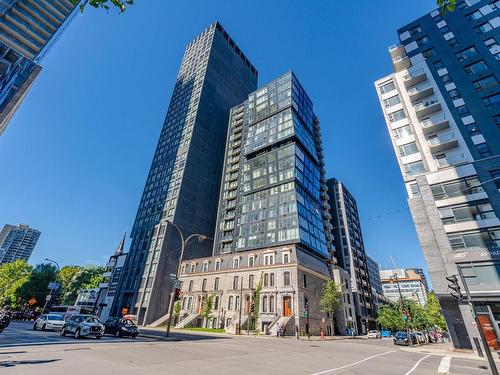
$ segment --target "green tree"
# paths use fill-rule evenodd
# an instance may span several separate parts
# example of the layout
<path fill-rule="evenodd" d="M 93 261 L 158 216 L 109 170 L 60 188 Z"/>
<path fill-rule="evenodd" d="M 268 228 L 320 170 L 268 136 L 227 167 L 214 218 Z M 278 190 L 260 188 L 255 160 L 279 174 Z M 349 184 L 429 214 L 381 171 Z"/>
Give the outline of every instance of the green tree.
<path fill-rule="evenodd" d="M 449 11 L 454 11 L 456 7 L 456 0 L 437 0 L 437 4 L 440 10 L 442 15 L 446 14 Z"/>
<path fill-rule="evenodd" d="M 57 269 L 53 264 L 43 263 L 35 266 L 27 282 L 23 284 L 19 291 L 19 296 L 22 301 L 27 302 L 30 298 L 35 298 L 37 302 L 32 307 L 40 307 L 44 305 L 46 297 L 49 291 L 48 286 L 50 282 L 55 282 L 57 275 Z"/>
<path fill-rule="evenodd" d="M 34 269 L 23 260 L 17 260 L 10 263 L 6 263 L 0 266 L 0 305 L 10 304 L 15 308 L 18 308 L 19 291 L 23 285 L 27 283 L 33 270 Z"/>
<path fill-rule="evenodd" d="M 100 266 L 85 266 L 87 267 L 80 268 L 74 275 L 71 280 L 68 284 L 63 296 L 63 304 L 73 305 L 75 303 L 79 290 L 82 289 L 97 288 L 100 281 L 101 283 L 104 279 L 103 275 L 107 268 Z"/>
<path fill-rule="evenodd" d="M 427 309 L 421 306 L 418 303 L 411 301 L 408 305 L 410 313 L 410 319 L 409 323 L 411 328 L 415 330 L 427 329 L 430 325 L 428 318 Z"/>
<path fill-rule="evenodd" d="M 69 288 L 73 278 L 74 278 L 76 274 L 80 271 L 82 267 L 78 266 L 63 266 L 58 274 L 58 281 L 60 284 L 60 294 L 64 297 L 69 292 Z"/>
<path fill-rule="evenodd" d="M 405 327 L 405 321 L 402 313 L 400 307 L 392 306 L 388 304 L 384 304 L 379 307 L 378 312 L 377 323 L 383 328 L 389 329 L 394 331 L 401 330 Z"/>
<path fill-rule="evenodd" d="M 330 280 L 324 284 L 322 294 L 320 300 L 320 308 L 322 312 L 329 312 L 331 319 L 331 329 L 332 337 L 334 334 L 334 318 L 335 312 L 340 305 L 340 300 L 343 293 L 343 289 L 341 284 L 339 284 L 332 280 Z"/>
<path fill-rule="evenodd" d="M 434 292 L 430 292 L 427 296 L 426 309 L 427 319 L 429 323 L 429 326 L 436 327 L 444 330 L 447 329 L 445 320 L 442 312 L 441 307 L 436 297 Z"/>
<path fill-rule="evenodd" d="M 176 301 L 174 305 L 173 311 L 173 315 L 172 316 L 174 320 L 174 325 L 180 315 L 181 307 L 181 303 L 180 301 Z"/>
<path fill-rule="evenodd" d="M 202 304 L 202 316 L 204 320 L 204 324 L 206 328 L 208 324 L 208 320 L 212 312 L 213 308 L 213 303 L 215 295 L 214 294 L 210 294 L 205 297 Z"/>
<path fill-rule="evenodd" d="M 124 12 L 128 6 L 133 5 L 134 0 L 88 0 L 88 2 L 80 4 L 80 10 L 83 11 L 84 7 L 88 5 L 95 8 L 99 8 L 103 9 L 108 10 L 112 7 L 118 8 L 119 12 Z M 78 4 L 81 0 L 71 0 L 74 4 Z"/>
<path fill-rule="evenodd" d="M 254 310 L 252 319 L 251 328 L 252 330 L 256 330 L 255 329 L 259 315 L 260 303 L 260 296 L 263 285 L 263 272 L 261 272 L 259 279 L 259 281 L 257 282 L 253 298 L 254 304 Z"/>

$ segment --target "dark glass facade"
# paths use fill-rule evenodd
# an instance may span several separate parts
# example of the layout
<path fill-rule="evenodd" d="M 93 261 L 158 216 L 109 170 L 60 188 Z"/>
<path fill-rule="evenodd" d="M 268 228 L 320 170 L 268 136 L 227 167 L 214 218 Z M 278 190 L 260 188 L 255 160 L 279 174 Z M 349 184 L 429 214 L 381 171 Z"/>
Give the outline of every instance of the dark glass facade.
<path fill-rule="evenodd" d="M 168 275 L 176 272 L 180 248 L 180 237 L 172 226 L 167 225 L 167 221 L 175 223 L 186 237 L 195 233 L 203 234 L 212 237 L 215 230 L 215 224 L 229 114 L 231 108 L 245 99 L 250 91 L 255 90 L 257 83 L 257 71 L 219 23 L 214 23 L 187 46 L 139 206 L 131 235 L 132 241 L 115 305 L 112 313 L 119 313 L 124 308 L 138 315 L 139 323 L 148 324 L 166 314 L 169 293 L 173 285 Z M 213 241 L 194 242 L 187 245 L 184 258 L 188 259 L 212 254 Z"/>
<path fill-rule="evenodd" d="M 232 110 L 226 152 L 226 159 L 219 205 L 219 214 L 214 254 L 228 253 L 295 243 L 322 257 L 327 258 L 331 249 L 330 238 L 325 235 L 325 227 L 329 226 L 326 209 L 324 173 L 318 120 L 314 114 L 311 101 L 293 73 L 289 72 L 249 95 L 245 102 Z"/>

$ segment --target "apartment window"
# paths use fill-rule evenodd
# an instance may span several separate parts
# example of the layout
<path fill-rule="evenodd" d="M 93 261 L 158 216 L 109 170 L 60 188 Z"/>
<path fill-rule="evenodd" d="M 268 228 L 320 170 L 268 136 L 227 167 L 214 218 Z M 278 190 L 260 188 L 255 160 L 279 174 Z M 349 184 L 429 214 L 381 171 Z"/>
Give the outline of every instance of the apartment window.
<path fill-rule="evenodd" d="M 216 271 L 220 270 L 221 266 L 221 261 L 216 261 L 215 264 L 215 269 Z"/>
<path fill-rule="evenodd" d="M 203 272 L 207 272 L 208 270 L 208 264 L 209 266 L 208 262 L 204 262 L 203 267 Z"/>
<path fill-rule="evenodd" d="M 420 47 L 424 46 L 430 43 L 430 41 L 428 37 L 426 36 L 423 37 L 416 40 L 417 45 Z"/>
<path fill-rule="evenodd" d="M 284 253 L 283 256 L 283 263 L 286 264 L 290 262 L 290 254 L 288 253 Z"/>
<path fill-rule="evenodd" d="M 448 44 L 450 47 L 454 47 L 458 45 L 458 42 L 456 38 L 454 37 L 448 40 Z"/>
<path fill-rule="evenodd" d="M 476 145 L 476 149 L 481 157 L 487 157 L 492 156 L 492 153 L 487 143 L 483 143 Z"/>
<path fill-rule="evenodd" d="M 475 81 L 473 81 L 473 85 L 476 90 L 480 91 L 491 88 L 499 84 L 494 74 Z"/>
<path fill-rule="evenodd" d="M 448 92 L 450 96 L 451 99 L 454 100 L 460 98 L 461 96 L 458 90 L 457 89 L 453 89 Z"/>
<path fill-rule="evenodd" d="M 476 123 L 470 123 L 472 124 L 465 125 L 465 127 L 469 135 L 472 136 L 479 134 L 481 134 L 481 132 Z"/>
<path fill-rule="evenodd" d="M 388 114 L 389 121 L 392 123 L 400 120 L 406 118 L 406 115 L 403 109 L 396 111 Z"/>
<path fill-rule="evenodd" d="M 262 311 L 263 313 L 267 313 L 268 301 L 268 300 L 267 296 L 263 296 L 262 301 Z"/>
<path fill-rule="evenodd" d="M 240 296 L 236 296 L 235 299 L 235 310 L 239 310 L 240 308 Z"/>
<path fill-rule="evenodd" d="M 219 288 L 219 279 L 217 276 L 214 281 L 214 290 L 218 290 Z"/>
<path fill-rule="evenodd" d="M 398 147 L 401 158 L 402 157 L 414 154 L 418 152 L 418 150 L 415 142 L 413 142 Z"/>
<path fill-rule="evenodd" d="M 436 56 L 436 51 L 433 47 L 422 52 L 422 55 L 426 60 L 434 56 Z"/>
<path fill-rule="evenodd" d="M 273 265 L 274 263 L 274 255 L 265 255 L 264 258 L 264 265 Z"/>
<path fill-rule="evenodd" d="M 438 70 L 444 67 L 444 65 L 442 61 L 443 60 L 438 60 L 434 62 L 433 63 L 434 67 L 437 71 Z"/>
<path fill-rule="evenodd" d="M 233 289 L 236 289 L 234 290 L 238 289 L 238 276 L 234 276 L 233 279 Z"/>
<path fill-rule="evenodd" d="M 270 273 L 269 278 L 269 286 L 271 287 L 275 285 L 275 275 L 274 273 Z"/>
<path fill-rule="evenodd" d="M 500 129 L 500 114 L 493 116 L 493 119 L 498 129 Z"/>
<path fill-rule="evenodd" d="M 489 49 L 490 51 L 496 59 L 498 62 L 500 59 L 500 48 L 498 44 L 494 38 L 490 38 L 486 40 L 485 39 L 484 43 Z"/>
<path fill-rule="evenodd" d="M 422 28 L 418 25 L 408 30 L 408 32 L 412 35 L 416 34 L 417 33 L 422 32 Z"/>
<path fill-rule="evenodd" d="M 488 68 L 484 61 L 482 60 L 481 60 L 477 62 L 466 66 L 464 67 L 464 71 L 468 74 L 470 74 L 479 73 L 488 69 Z"/>
<path fill-rule="evenodd" d="M 463 106 L 456 107 L 457 110 L 461 117 L 466 117 L 464 116 L 470 115 L 470 113 L 467 106 L 465 105 L 461 105 Z"/>
<path fill-rule="evenodd" d="M 392 130 L 393 137 L 396 139 L 399 139 L 407 137 L 411 135 L 412 133 L 412 131 L 410 125 L 405 125 L 405 126 Z"/>
<path fill-rule="evenodd" d="M 188 291 L 192 291 L 193 287 L 193 280 L 191 280 L 190 282 L 189 280 Z"/>
<path fill-rule="evenodd" d="M 410 188 L 412 196 L 413 197 L 420 196 L 420 192 L 419 187 L 417 183 L 412 183 L 411 185 L 410 183 Z"/>
<path fill-rule="evenodd" d="M 478 54 L 476 49 L 474 48 L 476 47 L 471 46 L 455 54 L 456 58 L 461 62 L 465 61 L 465 60 L 473 58 L 477 56 Z"/>
<path fill-rule="evenodd" d="M 250 267 L 254 267 L 255 257 L 253 256 L 249 256 L 248 259 L 248 266 Z"/>
<path fill-rule="evenodd" d="M 500 93 L 493 95 L 482 99 L 483 103 L 488 107 L 499 107 L 500 105 Z"/>
<path fill-rule="evenodd" d="M 398 104 L 401 103 L 399 96 L 400 95 L 396 95 L 384 100 L 384 104 L 386 108 L 388 108 L 390 107 Z"/>
<path fill-rule="evenodd" d="M 203 279 L 202 282 L 202 291 L 206 291 L 206 289 L 207 279 Z"/>
<path fill-rule="evenodd" d="M 249 282 L 249 287 L 251 290 L 254 286 L 254 275 L 249 275 L 249 279 L 248 284 Z"/>
<path fill-rule="evenodd" d="M 475 26 L 476 32 L 477 33 L 486 33 L 492 30 L 493 28 L 493 27 L 490 22 L 486 22 L 482 24 L 476 27 Z"/>
<path fill-rule="evenodd" d="M 406 174 L 410 176 L 416 175 L 425 172 L 425 168 L 423 162 L 421 161 L 417 161 L 417 162 L 406 164 L 404 166 Z"/>
<path fill-rule="evenodd" d="M 213 310 L 216 311 L 219 309 L 219 296 L 216 296 L 214 299 L 214 303 Z"/>
<path fill-rule="evenodd" d="M 477 231 L 457 232 L 459 233 L 448 234 L 448 238 L 451 246 L 454 250 L 472 247 L 476 247 L 490 249 L 498 249 L 500 246 L 500 228 L 493 228 L 491 229 L 485 229 Z"/>
<path fill-rule="evenodd" d="M 233 296 L 229 296 L 228 300 L 228 304 L 227 308 L 228 310 L 232 310 L 233 302 Z"/>
<path fill-rule="evenodd" d="M 284 284 L 285 286 L 289 286 L 291 285 L 290 282 L 290 272 L 284 272 Z"/>
<path fill-rule="evenodd" d="M 269 311 L 270 313 L 274 313 L 274 300 L 275 300 L 274 296 L 271 295 L 269 298 Z"/>
<path fill-rule="evenodd" d="M 185 274 L 186 272 L 186 266 L 187 265 L 183 264 L 181 270 L 181 274 Z"/>
<path fill-rule="evenodd" d="M 450 224 L 467 221 L 476 221 L 481 220 L 492 219 L 496 217 L 492 207 L 490 203 L 485 202 L 469 205 L 465 205 L 450 207 L 439 208 L 439 213 L 442 220 L 443 224 Z"/>
<path fill-rule="evenodd" d="M 239 258 L 234 258 L 233 261 L 233 268 L 239 268 Z"/>
<path fill-rule="evenodd" d="M 394 81 L 390 81 L 390 82 L 380 85 L 379 88 L 380 93 L 382 94 L 395 90 L 396 87 L 395 86 Z"/>
<path fill-rule="evenodd" d="M 431 189 L 433 196 L 435 200 L 439 200 L 471 194 L 480 193 L 484 191 L 477 177 L 470 177 L 462 179 L 449 182 L 431 185 Z"/>
<path fill-rule="evenodd" d="M 190 267 L 190 273 L 194 273 L 195 272 L 196 264 L 194 263 L 192 263 Z"/>
<path fill-rule="evenodd" d="M 303 288 L 307 288 L 307 278 L 306 274 L 303 274 Z"/>
<path fill-rule="evenodd" d="M 268 287 L 269 285 L 269 276 L 266 272 L 263 276 L 263 281 L 264 287 Z"/>
<path fill-rule="evenodd" d="M 492 181 L 495 185 L 498 190 L 500 190 L 500 169 L 498 169 L 490 171 L 490 174 Z"/>
<path fill-rule="evenodd" d="M 451 82 L 452 82 L 451 78 L 449 74 L 443 74 L 445 75 L 441 76 L 441 81 L 442 79 L 443 84 L 445 84 L 445 85 Z"/>

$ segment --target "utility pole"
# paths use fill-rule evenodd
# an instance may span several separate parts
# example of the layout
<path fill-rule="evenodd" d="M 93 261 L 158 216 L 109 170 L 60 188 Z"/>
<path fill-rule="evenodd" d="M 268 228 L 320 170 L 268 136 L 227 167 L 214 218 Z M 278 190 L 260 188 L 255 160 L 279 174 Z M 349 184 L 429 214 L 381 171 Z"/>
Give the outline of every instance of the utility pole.
<path fill-rule="evenodd" d="M 175 283 L 175 287 L 170 294 L 168 309 L 167 323 L 165 336 L 169 337 L 172 318 L 173 309 L 175 301 L 175 290 L 178 286 L 178 283 L 180 274 L 181 264 L 184 256 L 184 252 L 186 245 L 191 238 L 197 237 L 200 242 L 204 240 L 208 239 L 207 236 L 200 234 L 192 234 L 185 239 L 183 234 L 179 227 L 171 221 L 167 221 L 167 223 L 172 225 L 178 232 L 181 238 L 181 249 L 177 267 L 176 273 L 172 278 Z"/>
<path fill-rule="evenodd" d="M 412 340 L 410 335 L 409 322 L 409 309 L 407 310 L 403 303 L 404 302 L 399 283 L 398 275 L 395 272 L 390 278 L 390 280 L 394 279 L 396 282 L 400 299 L 401 302 L 401 306 L 404 311 L 403 314 L 405 321 L 407 335 L 409 346 L 412 346 Z M 407 312 L 408 314 L 404 313 Z"/>
<path fill-rule="evenodd" d="M 44 314 L 45 311 L 49 301 L 53 298 L 52 297 L 53 288 L 50 288 L 49 294 L 46 297 L 45 303 L 43 308 L 41 314 Z M 56 266 L 57 273 L 54 282 L 54 284 L 56 284 L 57 278 L 60 271 L 60 267 L 59 267 L 58 263 L 53 260 L 46 258 L 44 260 L 51 263 L 55 264 Z"/>
<path fill-rule="evenodd" d="M 237 334 L 240 335 L 241 333 L 241 324 L 242 306 L 242 293 L 243 281 L 243 277 L 241 277 L 240 286 L 240 290 L 239 307 L 239 318 Z"/>
<path fill-rule="evenodd" d="M 460 265 L 457 265 L 458 272 L 462 283 L 465 289 L 466 293 L 466 298 L 471 308 L 477 327 L 480 337 L 484 347 L 492 375 L 497 375 L 499 374 L 486 338 L 482 329 L 475 305 L 473 301 L 467 284 L 464 278 L 462 269 Z M 454 284 L 448 287 L 454 290 L 458 293 L 458 297 L 461 297 L 460 288 L 457 281 L 456 276 L 451 276 L 446 279 Z M 452 294 L 454 297 L 456 296 Z"/>

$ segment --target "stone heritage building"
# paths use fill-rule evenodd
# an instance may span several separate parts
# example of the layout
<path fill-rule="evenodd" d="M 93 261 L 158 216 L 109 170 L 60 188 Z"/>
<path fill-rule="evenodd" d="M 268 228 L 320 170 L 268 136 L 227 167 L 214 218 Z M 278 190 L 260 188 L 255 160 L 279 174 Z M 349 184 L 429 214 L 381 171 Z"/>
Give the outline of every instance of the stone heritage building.
<path fill-rule="evenodd" d="M 263 332 L 274 332 L 278 326 L 286 326 L 288 334 L 294 334 L 296 326 L 302 332 L 319 334 L 322 323 L 325 331 L 331 330 L 328 315 L 320 311 L 319 300 L 324 283 L 336 275 L 338 283 L 350 283 L 347 273 L 333 268 L 334 264 L 329 207 L 319 126 L 319 122 L 313 111 L 311 101 L 293 73 L 288 72 L 249 95 L 247 100 L 231 110 L 213 253 L 212 257 L 185 261 L 181 268 L 181 316 L 177 326 L 206 324 L 202 317 L 204 299 L 214 294 L 213 308 L 208 320 L 209 327 L 225 327 L 228 332 L 236 332 L 239 327 L 248 327 L 252 306 L 255 310 L 255 328 Z M 338 313 L 336 332 L 346 333 L 346 326 L 352 322 L 352 307 Z M 345 299 L 350 303 L 354 300 L 349 292 Z M 261 282 L 263 287 L 259 292 L 257 286 Z"/>

